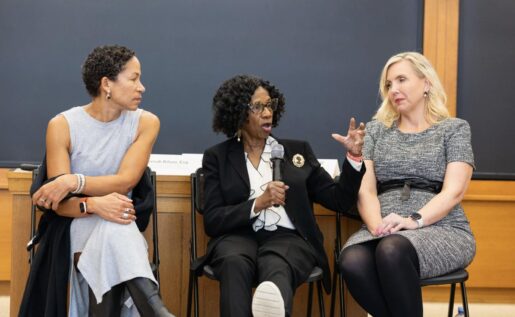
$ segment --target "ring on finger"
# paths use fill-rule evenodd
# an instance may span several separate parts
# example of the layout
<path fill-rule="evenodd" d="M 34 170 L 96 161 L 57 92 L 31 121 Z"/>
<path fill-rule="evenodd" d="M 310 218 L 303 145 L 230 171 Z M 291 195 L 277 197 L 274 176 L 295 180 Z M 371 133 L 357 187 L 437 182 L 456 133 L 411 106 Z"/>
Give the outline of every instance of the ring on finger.
<path fill-rule="evenodd" d="M 128 214 L 129 213 L 125 212 L 122 214 L 122 218 L 124 219 L 128 219 Z"/>
<path fill-rule="evenodd" d="M 42 198 L 40 198 L 39 201 L 45 203 L 46 201 L 46 199 Z"/>

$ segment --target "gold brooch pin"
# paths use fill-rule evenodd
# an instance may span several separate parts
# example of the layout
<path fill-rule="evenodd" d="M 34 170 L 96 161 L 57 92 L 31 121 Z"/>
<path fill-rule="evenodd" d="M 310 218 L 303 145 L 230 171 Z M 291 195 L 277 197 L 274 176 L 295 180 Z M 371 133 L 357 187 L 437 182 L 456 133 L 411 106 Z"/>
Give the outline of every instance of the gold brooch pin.
<path fill-rule="evenodd" d="M 292 159 L 292 161 L 295 166 L 300 168 L 301 167 L 304 165 L 305 161 L 304 157 L 300 154 L 295 154 Z"/>

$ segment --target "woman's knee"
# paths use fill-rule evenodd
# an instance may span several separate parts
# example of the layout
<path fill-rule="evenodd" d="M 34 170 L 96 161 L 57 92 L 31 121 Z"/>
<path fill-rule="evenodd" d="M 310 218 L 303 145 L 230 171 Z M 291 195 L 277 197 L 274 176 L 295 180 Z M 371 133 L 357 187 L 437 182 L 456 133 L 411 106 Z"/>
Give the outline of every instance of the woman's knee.
<path fill-rule="evenodd" d="M 411 261 L 415 260 L 416 256 L 416 251 L 410 241 L 406 237 L 396 234 L 394 234 L 389 236 L 385 237 L 379 242 L 375 251 L 375 255 L 377 264 L 381 266 L 387 265 L 390 266 L 398 267 L 399 264 L 408 259 Z"/>
<path fill-rule="evenodd" d="M 236 274 L 241 275 L 254 276 L 256 269 L 256 264 L 250 259 L 245 256 L 238 254 L 233 255 L 228 255 L 217 261 L 216 267 L 219 269 L 220 273 L 227 272 L 234 276 Z"/>
<path fill-rule="evenodd" d="M 339 269 L 344 275 L 349 274 L 354 274 L 361 271 L 365 267 L 373 263 L 373 259 L 367 251 L 363 249 L 362 245 L 353 245 L 342 250 L 338 259 L 338 263 Z"/>

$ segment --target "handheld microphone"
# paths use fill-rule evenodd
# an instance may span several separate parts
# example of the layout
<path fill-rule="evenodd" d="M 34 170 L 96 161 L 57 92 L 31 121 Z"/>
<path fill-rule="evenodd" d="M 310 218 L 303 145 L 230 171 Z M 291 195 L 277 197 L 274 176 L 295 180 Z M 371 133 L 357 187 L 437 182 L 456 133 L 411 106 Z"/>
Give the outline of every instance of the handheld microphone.
<path fill-rule="evenodd" d="M 283 177 L 282 176 L 282 166 L 284 155 L 284 147 L 280 144 L 277 143 L 272 145 L 271 154 L 272 168 L 273 176 L 272 180 L 275 181 L 282 181 Z M 280 206 L 276 204 L 274 207 L 278 207 Z"/>

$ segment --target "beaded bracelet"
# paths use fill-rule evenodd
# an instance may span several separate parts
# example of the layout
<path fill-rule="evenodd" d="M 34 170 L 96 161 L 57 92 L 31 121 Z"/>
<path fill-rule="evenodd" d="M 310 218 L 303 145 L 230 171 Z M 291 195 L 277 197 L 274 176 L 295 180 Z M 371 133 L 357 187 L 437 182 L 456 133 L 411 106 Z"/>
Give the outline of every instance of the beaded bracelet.
<path fill-rule="evenodd" d="M 349 152 L 347 152 L 347 157 L 352 160 L 356 162 L 362 162 L 363 158 L 363 156 L 361 155 L 357 156 L 353 155 Z"/>

